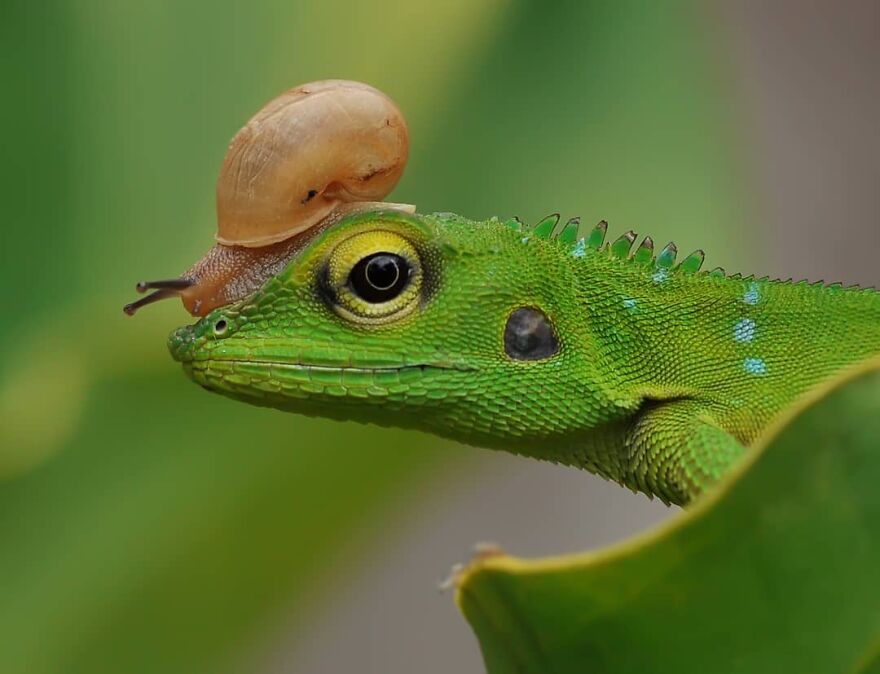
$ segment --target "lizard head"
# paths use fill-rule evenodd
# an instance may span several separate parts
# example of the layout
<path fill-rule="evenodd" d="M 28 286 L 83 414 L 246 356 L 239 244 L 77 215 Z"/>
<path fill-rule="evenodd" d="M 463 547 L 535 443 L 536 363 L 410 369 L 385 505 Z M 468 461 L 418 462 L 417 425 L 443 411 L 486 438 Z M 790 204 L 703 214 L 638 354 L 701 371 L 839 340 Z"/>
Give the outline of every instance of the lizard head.
<path fill-rule="evenodd" d="M 574 299 L 575 283 L 567 259 L 570 250 L 555 240 L 524 236 L 498 221 L 474 222 L 452 215 L 412 215 L 392 211 L 374 210 L 346 217 L 320 232 L 297 252 L 284 269 L 246 299 L 214 310 L 193 325 L 180 328 L 169 337 L 169 349 L 191 378 L 205 388 L 242 401 L 312 415 L 426 430 L 446 436 L 527 452 L 529 444 L 574 424 L 588 426 L 610 402 L 596 383 L 586 318 Z"/>

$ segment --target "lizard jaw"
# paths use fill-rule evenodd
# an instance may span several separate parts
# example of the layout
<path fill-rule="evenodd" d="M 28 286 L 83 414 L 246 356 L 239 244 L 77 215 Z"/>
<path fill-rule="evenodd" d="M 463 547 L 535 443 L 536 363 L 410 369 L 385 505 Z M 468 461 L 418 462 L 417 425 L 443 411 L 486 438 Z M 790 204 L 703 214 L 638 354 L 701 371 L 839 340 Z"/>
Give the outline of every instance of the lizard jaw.
<path fill-rule="evenodd" d="M 207 390 L 246 402 L 321 416 L 357 419 L 359 411 L 366 415 L 371 403 L 386 406 L 389 412 L 398 408 L 405 410 L 404 400 L 420 399 L 431 404 L 440 404 L 443 396 L 457 397 L 465 391 L 460 382 L 466 374 L 462 369 L 437 365 L 402 365 L 398 367 L 362 367 L 317 365 L 224 359 L 186 360 L 182 365 L 187 376 Z"/>

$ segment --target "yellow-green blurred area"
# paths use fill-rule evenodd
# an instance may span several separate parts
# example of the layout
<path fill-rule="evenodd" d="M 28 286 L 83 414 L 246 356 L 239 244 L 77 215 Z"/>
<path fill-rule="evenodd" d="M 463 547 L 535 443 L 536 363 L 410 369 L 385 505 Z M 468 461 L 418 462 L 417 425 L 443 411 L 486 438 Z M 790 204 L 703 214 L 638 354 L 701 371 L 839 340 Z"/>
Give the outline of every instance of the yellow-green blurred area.
<path fill-rule="evenodd" d="M 3 230 L 0 359 L 0 672 L 6 674 L 260 671 L 264 650 L 283 651 L 284 632 L 308 631 L 320 606 L 336 606 L 363 558 L 394 572 L 401 559 L 386 552 L 428 496 L 466 482 L 475 495 L 496 458 L 423 435 L 316 420 L 250 407 L 209 394 L 188 382 L 165 350 L 166 334 L 190 318 L 177 302 L 166 302 L 127 319 L 120 310 L 141 278 L 175 276 L 211 246 L 214 229 L 214 182 L 230 137 L 264 102 L 297 83 L 335 77 L 367 81 L 393 96 L 408 118 L 412 141 L 410 166 L 392 199 L 416 204 L 420 211 L 454 211 L 473 218 L 518 215 L 529 222 L 555 211 L 589 220 L 609 219 L 613 235 L 633 228 L 684 249 L 707 248 L 711 263 L 740 268 L 764 264 L 752 237 L 757 231 L 744 132 L 735 120 L 740 92 L 728 71 L 728 49 L 705 5 L 689 2 L 515 2 L 502 0 L 298 2 L 48 0 L 40 3 L 13 0 L 0 10 Z M 457 548 L 424 572 L 424 592 L 430 594 L 437 571 L 465 553 Z M 296 638 L 288 653 L 265 671 L 298 671 Z M 364 609 L 364 626 L 385 621 L 385 601 Z M 521 500 L 541 504 L 550 494 L 527 492 Z M 614 517 L 607 512 L 583 512 L 583 519 Z M 425 671 L 415 649 L 410 671 Z M 584 490 L 604 486 L 583 474 Z"/>

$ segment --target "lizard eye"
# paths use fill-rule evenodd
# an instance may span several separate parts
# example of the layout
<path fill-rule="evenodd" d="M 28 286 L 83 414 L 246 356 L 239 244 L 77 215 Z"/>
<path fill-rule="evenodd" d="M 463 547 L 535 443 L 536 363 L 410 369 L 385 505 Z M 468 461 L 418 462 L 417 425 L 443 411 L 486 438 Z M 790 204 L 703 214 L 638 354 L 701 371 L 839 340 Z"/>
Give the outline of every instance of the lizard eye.
<path fill-rule="evenodd" d="M 423 272 L 419 253 L 409 240 L 397 233 L 383 230 L 371 230 L 359 233 L 339 243 L 331 252 L 319 280 L 321 294 L 336 313 L 352 322 L 378 324 L 391 322 L 403 317 L 418 307 L 421 296 Z"/>
<path fill-rule="evenodd" d="M 353 268 L 349 276 L 349 284 L 352 290 L 362 299 L 371 303 L 387 302 L 398 296 L 405 287 L 409 279 L 411 269 L 406 259 L 393 253 L 379 252 L 361 259 Z"/>

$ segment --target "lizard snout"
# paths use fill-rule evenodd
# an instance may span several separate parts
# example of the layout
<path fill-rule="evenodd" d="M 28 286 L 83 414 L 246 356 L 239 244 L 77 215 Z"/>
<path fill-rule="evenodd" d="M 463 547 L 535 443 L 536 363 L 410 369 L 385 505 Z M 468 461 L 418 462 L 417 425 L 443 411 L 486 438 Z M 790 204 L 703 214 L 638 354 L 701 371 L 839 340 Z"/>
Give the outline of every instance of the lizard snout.
<path fill-rule="evenodd" d="M 179 362 L 188 362 L 192 360 L 192 346 L 195 340 L 195 335 L 194 326 L 182 326 L 173 331 L 169 337 L 168 342 L 168 347 L 172 357 Z"/>

